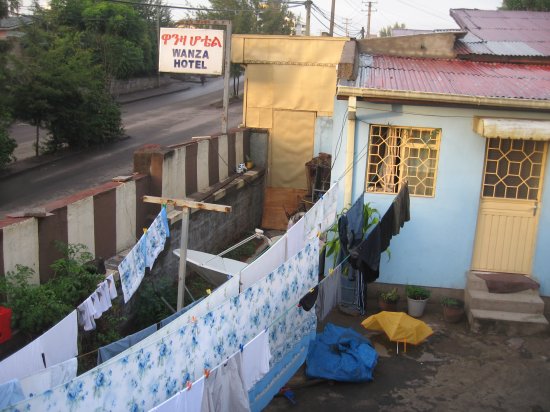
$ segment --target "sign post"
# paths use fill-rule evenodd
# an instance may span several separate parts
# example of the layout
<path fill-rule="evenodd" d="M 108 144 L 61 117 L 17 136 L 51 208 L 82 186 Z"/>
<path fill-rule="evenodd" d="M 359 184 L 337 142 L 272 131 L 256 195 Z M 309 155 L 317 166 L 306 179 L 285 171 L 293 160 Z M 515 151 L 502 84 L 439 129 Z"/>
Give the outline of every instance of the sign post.
<path fill-rule="evenodd" d="M 186 199 L 178 199 L 150 196 L 144 196 L 142 200 L 147 203 L 165 204 L 180 207 L 182 207 L 182 220 L 180 242 L 180 251 L 178 273 L 178 284 L 177 307 L 177 311 L 181 310 L 184 306 L 184 296 L 186 272 L 186 263 L 188 239 L 188 232 L 190 209 L 199 209 L 227 213 L 231 212 L 231 207 L 229 206 L 214 204 L 198 202 Z"/>

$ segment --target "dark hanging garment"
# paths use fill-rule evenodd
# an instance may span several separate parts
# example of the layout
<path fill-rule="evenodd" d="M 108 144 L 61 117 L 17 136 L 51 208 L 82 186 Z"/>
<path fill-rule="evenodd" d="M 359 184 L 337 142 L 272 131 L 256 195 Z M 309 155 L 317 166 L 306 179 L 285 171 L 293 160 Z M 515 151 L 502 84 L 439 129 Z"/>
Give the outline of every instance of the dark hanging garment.
<path fill-rule="evenodd" d="M 348 248 L 354 247 L 362 241 L 363 237 L 363 210 L 364 206 L 363 201 L 363 196 L 360 196 L 346 214 L 347 218 L 347 234 Z"/>
<path fill-rule="evenodd" d="M 381 231 L 380 224 L 377 224 L 366 237 L 366 239 L 350 251 L 350 263 L 354 269 L 359 270 L 365 282 L 370 283 L 377 279 L 379 275 L 380 256 L 382 252 L 381 245 Z"/>
<path fill-rule="evenodd" d="M 318 286 L 315 286 L 313 289 L 308 292 L 305 296 L 301 298 L 299 302 L 299 306 L 306 311 L 309 311 L 314 306 L 318 296 Z"/>
<path fill-rule="evenodd" d="M 338 228 L 340 244 L 340 250 L 337 262 L 337 264 L 341 263 L 349 254 L 348 245 L 348 239 L 347 235 L 348 231 L 348 221 L 346 215 L 341 215 L 338 220 Z"/>
<path fill-rule="evenodd" d="M 395 225 L 394 224 L 395 219 L 394 208 L 394 204 L 392 203 L 380 221 L 379 226 L 380 224 L 380 248 L 382 252 L 386 250 L 389 247 Z"/>

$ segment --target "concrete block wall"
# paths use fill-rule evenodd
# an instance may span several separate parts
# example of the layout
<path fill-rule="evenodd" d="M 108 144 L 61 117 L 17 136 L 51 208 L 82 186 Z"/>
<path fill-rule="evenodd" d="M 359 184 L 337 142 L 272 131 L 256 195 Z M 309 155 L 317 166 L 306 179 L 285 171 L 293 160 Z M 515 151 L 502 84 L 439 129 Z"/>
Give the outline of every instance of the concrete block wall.
<path fill-rule="evenodd" d="M 142 228 L 148 226 L 159 210 L 159 205 L 147 204 L 141 201 L 144 195 L 162 196 L 179 198 L 188 197 L 200 201 L 224 203 L 228 200 L 234 203 L 235 210 L 229 221 L 205 212 L 192 214 L 189 247 L 207 251 L 219 250 L 242 232 L 252 230 L 259 225 L 259 217 L 263 196 L 263 179 L 251 193 L 245 190 L 245 181 L 258 179 L 254 172 L 246 179 L 237 177 L 235 173 L 236 166 L 250 154 L 250 132 L 246 129 L 238 129 L 226 135 L 205 137 L 168 148 L 152 145 L 144 146 L 134 154 L 134 174 L 127 182 L 110 182 L 43 205 L 48 215 L 43 217 L 7 218 L 0 221 L 0 276 L 15 270 L 17 264 L 27 266 L 36 271 L 32 283 L 44 283 L 53 275 L 50 265 L 61 256 L 55 245 L 56 241 L 84 244 L 93 255 L 107 259 L 133 246 L 142 233 Z M 258 143 L 266 141 L 265 136 L 257 136 Z"/>
<path fill-rule="evenodd" d="M 35 270 L 35 277 L 30 281 L 41 284 L 51 278 L 53 272 L 49 266 L 63 255 L 56 247 L 56 242 L 84 244 L 92 254 L 98 257 L 107 258 L 134 244 L 146 222 L 146 217 L 143 208 L 138 208 L 136 204 L 141 203 L 140 197 L 149 185 L 149 177 L 144 175 L 134 175 L 131 180 L 124 182 L 109 182 L 97 187 L 48 203 L 43 206 L 48 215 L 40 217 L 8 218 L 0 221 L 0 274 L 5 274 L 16 269 L 17 264 L 27 266 Z"/>

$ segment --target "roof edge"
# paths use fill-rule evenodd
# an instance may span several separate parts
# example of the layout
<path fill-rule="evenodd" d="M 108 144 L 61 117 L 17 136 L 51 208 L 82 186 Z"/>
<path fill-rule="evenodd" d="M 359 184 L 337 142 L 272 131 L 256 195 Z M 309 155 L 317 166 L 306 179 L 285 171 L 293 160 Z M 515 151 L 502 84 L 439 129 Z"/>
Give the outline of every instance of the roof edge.
<path fill-rule="evenodd" d="M 376 98 L 381 99 L 409 100 L 413 101 L 446 103 L 482 106 L 543 110 L 550 110 L 550 101 L 531 100 L 525 99 L 500 98 L 440 93 L 426 92 L 417 92 L 397 90 L 385 90 L 370 88 L 359 88 L 347 86 L 337 86 L 337 96 L 346 97 Z"/>

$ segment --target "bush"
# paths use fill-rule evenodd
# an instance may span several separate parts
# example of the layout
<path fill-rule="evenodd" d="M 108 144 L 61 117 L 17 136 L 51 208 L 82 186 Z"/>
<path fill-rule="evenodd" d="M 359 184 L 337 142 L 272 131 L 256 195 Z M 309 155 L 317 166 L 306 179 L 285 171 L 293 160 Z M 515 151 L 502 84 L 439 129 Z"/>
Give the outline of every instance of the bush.
<path fill-rule="evenodd" d="M 56 261 L 52 266 L 54 270 L 54 278 L 44 284 L 38 285 L 29 284 L 29 280 L 34 274 L 33 269 L 17 264 L 15 272 L 8 272 L 6 276 L 0 279 L 0 294 L 2 298 L 2 305 L 11 308 L 13 312 L 12 325 L 30 338 L 38 336 L 66 316 L 97 288 L 97 284 L 102 280 L 102 276 L 91 271 L 85 264 L 91 257 L 83 245 L 58 245 L 63 249 L 65 257 Z"/>
<path fill-rule="evenodd" d="M 448 297 L 446 297 L 441 300 L 441 304 L 446 307 L 459 309 L 464 307 L 464 301 L 463 301 L 459 299 Z"/>
<path fill-rule="evenodd" d="M 407 297 L 408 297 L 415 300 L 424 300 L 429 298 L 431 294 L 431 292 L 427 289 L 421 286 L 408 285 L 407 287 L 406 285 L 406 291 Z"/>
<path fill-rule="evenodd" d="M 389 303 L 394 303 L 398 302 L 400 297 L 398 293 L 397 292 L 397 288 L 393 288 L 393 289 L 387 292 L 381 292 L 380 297 L 384 302 Z"/>

